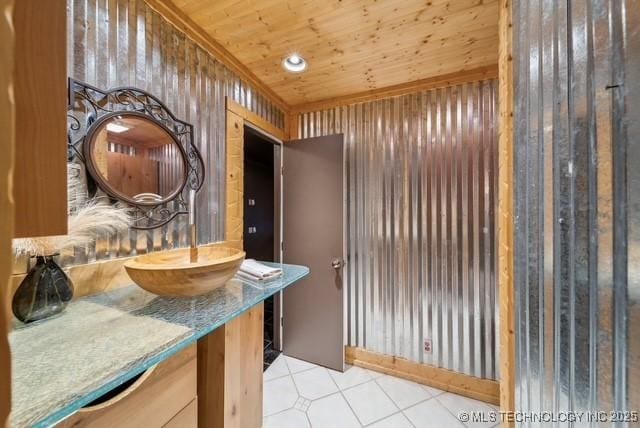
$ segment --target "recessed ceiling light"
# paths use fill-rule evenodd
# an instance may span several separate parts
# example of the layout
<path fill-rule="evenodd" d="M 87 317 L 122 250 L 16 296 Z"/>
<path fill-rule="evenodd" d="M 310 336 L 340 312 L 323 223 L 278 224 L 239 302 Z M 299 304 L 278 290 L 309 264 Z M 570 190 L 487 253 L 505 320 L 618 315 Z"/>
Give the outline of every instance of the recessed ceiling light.
<path fill-rule="evenodd" d="M 107 131 L 117 133 L 121 133 L 131 128 L 129 128 L 125 126 L 114 123 L 108 123 L 106 127 Z"/>
<path fill-rule="evenodd" d="M 307 65 L 306 61 L 300 56 L 296 54 L 292 54 L 283 60 L 283 67 L 288 71 L 294 73 L 298 73 L 303 71 L 306 69 Z"/>

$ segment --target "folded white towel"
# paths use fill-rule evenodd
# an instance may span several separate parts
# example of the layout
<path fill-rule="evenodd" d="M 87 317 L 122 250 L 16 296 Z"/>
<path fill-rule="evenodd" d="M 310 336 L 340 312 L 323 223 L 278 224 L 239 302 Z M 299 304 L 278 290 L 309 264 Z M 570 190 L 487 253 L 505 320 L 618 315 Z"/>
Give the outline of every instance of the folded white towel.
<path fill-rule="evenodd" d="M 282 269 L 267 266 L 252 259 L 247 259 L 242 263 L 238 272 L 238 275 L 244 278 L 259 281 L 267 281 L 278 277 L 282 275 Z"/>
<path fill-rule="evenodd" d="M 246 273 L 242 271 L 237 271 L 236 274 L 236 278 L 242 279 L 258 283 L 266 283 L 272 280 L 278 278 L 276 277 L 275 277 L 267 279 L 262 278 Z"/>

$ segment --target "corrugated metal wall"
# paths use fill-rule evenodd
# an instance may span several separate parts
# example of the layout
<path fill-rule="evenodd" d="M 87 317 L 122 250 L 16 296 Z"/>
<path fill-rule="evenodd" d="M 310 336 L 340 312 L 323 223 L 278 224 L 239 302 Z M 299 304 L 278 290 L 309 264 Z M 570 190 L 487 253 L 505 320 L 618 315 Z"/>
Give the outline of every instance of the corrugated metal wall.
<path fill-rule="evenodd" d="M 517 358 L 516 403 L 520 411 L 581 411 L 640 410 L 640 218 L 640 6 L 637 0 L 576 0 L 560 1 L 520 0 L 514 2 L 516 169 L 516 316 Z M 597 425 L 583 422 L 581 426 Z"/>
<path fill-rule="evenodd" d="M 299 133 L 304 138 L 344 132 L 348 166 L 348 253 L 347 276 L 348 310 L 348 344 L 485 378 L 497 378 L 497 301 L 495 275 L 495 221 L 497 157 L 496 103 L 497 87 L 495 80 L 489 80 L 306 114 L 299 117 Z M 432 353 L 424 352 L 424 339 L 432 340 Z"/>
<path fill-rule="evenodd" d="M 165 145 L 149 149 L 147 153 L 149 158 L 158 162 L 158 194 L 163 195 L 170 195 L 182 181 L 184 171 L 184 167 L 180 162 L 175 160 L 181 157 L 179 149 L 175 144 L 165 144 Z"/>
<path fill-rule="evenodd" d="M 120 86 L 134 86 L 150 92 L 162 99 L 177 117 L 193 124 L 195 129 L 195 141 L 205 160 L 207 177 L 204 186 L 198 196 L 198 235 L 200 244 L 224 239 L 224 203 L 225 96 L 231 96 L 236 101 L 280 128 L 284 126 L 284 114 L 254 88 L 245 82 L 176 29 L 142 0 L 68 0 L 68 72 L 71 77 L 105 89 Z M 62 260 L 62 264 L 83 263 L 95 260 L 129 255 L 134 253 L 187 245 L 186 216 L 180 216 L 167 226 L 153 231 L 132 231 L 124 236 L 100 239 L 96 247 L 66 255 Z"/>

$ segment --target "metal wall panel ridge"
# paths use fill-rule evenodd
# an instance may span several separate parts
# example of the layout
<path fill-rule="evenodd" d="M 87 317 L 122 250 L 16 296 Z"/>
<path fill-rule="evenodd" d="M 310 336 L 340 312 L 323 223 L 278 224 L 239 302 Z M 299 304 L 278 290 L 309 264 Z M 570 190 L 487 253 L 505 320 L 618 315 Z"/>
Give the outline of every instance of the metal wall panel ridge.
<path fill-rule="evenodd" d="M 640 8 L 637 0 L 569 0 L 563 1 L 519 0 L 514 2 L 515 129 L 516 289 L 516 406 L 522 412 L 588 412 L 620 410 L 640 411 L 640 218 L 640 33 Z M 609 420 L 600 424 L 584 420 L 576 426 L 624 426 L 634 424 Z M 549 426 L 553 425 L 528 421 L 522 426 Z"/>
<path fill-rule="evenodd" d="M 495 80 L 488 80 L 304 114 L 299 117 L 298 129 L 302 138 L 344 133 L 348 167 L 348 261 L 347 266 L 348 344 L 484 378 L 497 379 L 496 351 L 497 347 L 496 232 L 495 224 L 497 160 L 496 98 L 497 85 Z M 425 340 L 430 344 L 430 350 L 425 351 Z"/>
<path fill-rule="evenodd" d="M 225 97 L 229 96 L 242 105 L 278 127 L 284 128 L 284 114 L 253 87 L 245 82 L 174 27 L 142 0 L 68 0 L 68 72 L 71 77 L 102 88 L 122 86 L 134 86 L 150 92 L 159 97 L 179 118 L 194 124 L 195 141 L 203 156 L 206 167 L 206 182 L 197 197 L 198 242 L 206 243 L 222 240 L 224 236 Z M 76 264 L 158 250 L 186 246 L 188 241 L 187 216 L 180 216 L 166 226 L 152 231 L 131 231 L 120 236 L 101 237 L 93 248 L 78 249 L 62 257 L 62 264 Z"/>

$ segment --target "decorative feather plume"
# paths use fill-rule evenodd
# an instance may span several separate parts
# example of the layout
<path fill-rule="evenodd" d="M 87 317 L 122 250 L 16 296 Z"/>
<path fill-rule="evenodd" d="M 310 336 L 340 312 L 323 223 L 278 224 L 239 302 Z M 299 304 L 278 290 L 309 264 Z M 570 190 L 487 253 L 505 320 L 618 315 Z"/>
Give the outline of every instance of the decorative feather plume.
<path fill-rule="evenodd" d="M 73 247 L 84 247 L 93 243 L 97 236 L 107 235 L 121 231 L 126 230 L 130 225 L 129 209 L 115 206 L 107 202 L 92 200 L 75 214 L 69 218 L 68 229 L 68 234 L 59 238 L 57 245 L 59 252 Z"/>
<path fill-rule="evenodd" d="M 129 208 L 111 205 L 107 200 L 93 199 L 68 219 L 68 235 L 42 238 L 31 238 L 13 239 L 14 252 L 17 256 L 24 255 L 34 256 L 39 255 L 48 255 L 61 252 L 74 247 L 84 247 L 92 243 L 99 236 L 114 233 L 128 229 L 131 223 Z"/>

